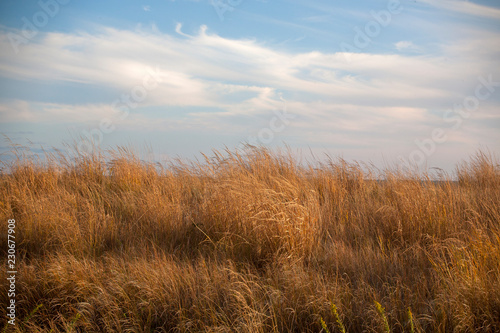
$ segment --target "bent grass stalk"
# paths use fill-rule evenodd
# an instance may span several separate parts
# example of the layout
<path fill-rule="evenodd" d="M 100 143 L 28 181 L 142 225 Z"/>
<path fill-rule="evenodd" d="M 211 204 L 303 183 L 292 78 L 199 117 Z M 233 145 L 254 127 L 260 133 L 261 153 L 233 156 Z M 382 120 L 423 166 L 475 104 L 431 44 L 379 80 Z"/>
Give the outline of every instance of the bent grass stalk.
<path fill-rule="evenodd" d="M 43 307 L 43 304 L 40 304 L 36 306 L 26 317 L 23 322 L 26 324 L 27 324 L 32 317 L 37 311 Z"/>
<path fill-rule="evenodd" d="M 410 327 L 410 331 L 411 333 L 415 333 L 415 327 L 413 317 L 413 315 L 411 311 L 411 308 L 408 308 L 408 319 Z"/>
<path fill-rule="evenodd" d="M 385 310 L 383 306 L 382 308 L 382 305 L 376 301 L 374 301 L 376 308 L 376 309 L 380 316 L 383 322 L 385 332 L 388 333 L 392 332 L 391 331 L 388 321 L 388 320 L 385 314 Z"/>
<path fill-rule="evenodd" d="M 338 313 L 336 305 L 332 302 L 331 303 L 331 307 L 332 313 L 333 313 L 337 323 L 339 329 L 341 333 L 346 333 L 346 330 L 340 317 Z"/>
<path fill-rule="evenodd" d="M 320 317 L 320 322 L 323 329 L 324 330 L 326 331 L 324 332 L 331 333 L 329 329 L 328 328 L 326 323 L 322 317 Z"/>
<path fill-rule="evenodd" d="M 344 325 L 338 313 L 338 311 L 336 305 L 332 302 L 330 302 L 331 310 L 331 311 L 335 318 L 336 323 L 338 328 L 341 333 L 346 333 L 346 330 Z M 328 333 L 330 333 L 326 323 L 322 317 L 320 317 L 320 322 L 323 329 Z"/>
<path fill-rule="evenodd" d="M 74 332 L 73 331 L 73 330 L 77 322 L 81 317 L 81 315 L 80 313 L 76 313 L 76 314 L 72 319 L 66 331 L 68 333 Z"/>

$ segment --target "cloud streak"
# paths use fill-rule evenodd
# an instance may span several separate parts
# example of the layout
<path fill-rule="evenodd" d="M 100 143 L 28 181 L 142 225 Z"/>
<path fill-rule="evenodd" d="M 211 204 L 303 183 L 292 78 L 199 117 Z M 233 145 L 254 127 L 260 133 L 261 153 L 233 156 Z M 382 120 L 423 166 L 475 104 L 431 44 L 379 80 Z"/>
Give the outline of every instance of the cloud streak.
<path fill-rule="evenodd" d="M 423 2 L 438 8 L 440 8 L 464 14 L 476 16 L 496 19 L 500 19 L 500 9 L 488 6 L 482 5 L 477 4 L 469 1 L 459 0 L 420 0 Z"/>

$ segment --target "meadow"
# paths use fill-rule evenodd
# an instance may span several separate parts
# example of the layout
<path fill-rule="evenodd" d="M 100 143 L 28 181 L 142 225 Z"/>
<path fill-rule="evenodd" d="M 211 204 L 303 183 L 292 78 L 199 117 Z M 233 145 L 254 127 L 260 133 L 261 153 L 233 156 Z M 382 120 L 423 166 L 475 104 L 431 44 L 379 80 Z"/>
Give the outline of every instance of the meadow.
<path fill-rule="evenodd" d="M 440 176 L 439 181 L 429 175 L 411 171 L 385 170 L 337 158 L 299 164 L 290 153 L 251 147 L 244 156 L 232 151 L 214 152 L 202 162 L 174 160 L 165 165 L 143 162 L 127 148 L 119 148 L 71 158 L 56 153 L 38 161 L 21 154 L 4 168 L 0 178 L 0 250 L 2 257 L 0 292 L 0 329 L 9 332 L 494 332 L 500 331 L 500 170 L 497 159 L 483 151 L 458 164 L 454 174 Z M 3 324 L 8 303 L 7 258 L 7 222 L 16 219 L 16 325 Z"/>

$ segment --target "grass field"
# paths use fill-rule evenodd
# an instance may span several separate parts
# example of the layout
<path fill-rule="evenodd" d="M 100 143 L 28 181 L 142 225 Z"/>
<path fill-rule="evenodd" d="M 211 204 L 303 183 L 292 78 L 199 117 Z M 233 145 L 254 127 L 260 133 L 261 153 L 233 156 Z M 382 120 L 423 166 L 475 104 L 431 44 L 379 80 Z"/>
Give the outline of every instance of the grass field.
<path fill-rule="evenodd" d="M 201 163 L 174 162 L 163 167 L 141 161 L 126 149 L 119 149 L 73 160 L 61 155 L 48 156 L 48 162 L 35 163 L 20 155 L 0 177 L 0 251 L 2 255 L 0 294 L 2 323 L 6 317 L 9 284 L 6 279 L 7 255 L 7 220 L 16 219 L 16 325 L 0 326 L 6 332 L 326 332 L 500 332 L 500 171 L 497 160 L 482 151 L 458 166 L 455 174 L 436 182 L 428 176 L 410 172 L 382 171 L 337 159 L 307 166 L 297 163 L 289 154 L 254 148 L 245 157 L 233 152 L 216 152 Z"/>

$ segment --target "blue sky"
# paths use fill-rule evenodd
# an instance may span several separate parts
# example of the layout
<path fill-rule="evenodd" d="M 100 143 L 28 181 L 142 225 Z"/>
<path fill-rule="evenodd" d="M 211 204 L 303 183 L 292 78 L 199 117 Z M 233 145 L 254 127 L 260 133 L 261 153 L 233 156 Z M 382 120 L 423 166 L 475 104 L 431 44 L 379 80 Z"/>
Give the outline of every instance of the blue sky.
<path fill-rule="evenodd" d="M 423 168 L 438 167 L 451 171 L 455 164 L 483 147 L 500 156 L 500 5 L 497 1 L 424 0 L 410 1 L 231 0 L 93 1 L 59 0 L 25 1 L 3 0 L 0 7 L 0 131 L 16 143 L 37 147 L 65 149 L 63 144 L 75 141 L 82 151 L 91 151 L 90 141 L 103 148 L 124 145 L 151 148 L 155 161 L 178 156 L 190 158 L 214 149 L 237 148 L 243 142 L 273 147 L 289 146 L 294 150 L 372 162 L 382 167 L 384 163 L 403 165 L 414 163 Z M 1 158 L 8 159 L 8 144 L 4 141 L 0 146 Z"/>

